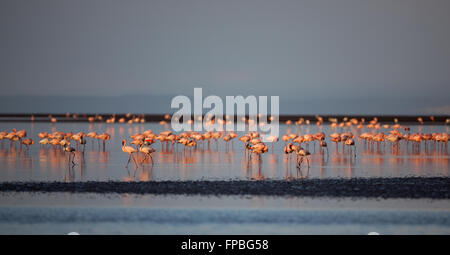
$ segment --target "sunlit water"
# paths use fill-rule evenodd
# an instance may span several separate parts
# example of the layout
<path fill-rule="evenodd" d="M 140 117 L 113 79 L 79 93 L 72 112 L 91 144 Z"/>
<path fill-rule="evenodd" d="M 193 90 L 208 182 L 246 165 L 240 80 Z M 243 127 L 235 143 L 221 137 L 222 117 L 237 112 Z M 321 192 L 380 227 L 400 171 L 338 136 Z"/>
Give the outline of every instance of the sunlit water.
<path fill-rule="evenodd" d="M 145 181 L 152 180 L 198 180 L 202 179 L 215 180 L 242 179 L 279 179 L 303 177 L 317 178 L 356 177 L 392 177 L 415 176 L 450 176 L 448 148 L 435 148 L 431 142 L 426 148 L 423 144 L 419 151 L 410 145 L 402 144 L 399 150 L 392 149 L 389 143 L 379 146 L 369 147 L 362 141 L 356 138 L 356 158 L 351 156 L 348 148 L 343 149 L 342 144 L 338 147 L 327 138 L 329 152 L 321 151 L 317 145 L 309 144 L 309 150 L 313 153 L 309 172 L 306 166 L 298 173 L 293 156 L 290 160 L 283 153 L 284 142 L 280 141 L 274 144 L 274 152 L 269 143 L 269 152 L 263 155 L 261 161 L 254 157 L 250 161 L 245 156 L 242 142 L 236 139 L 227 147 L 222 139 L 217 144 L 212 140 L 208 146 L 207 142 L 200 143 L 196 150 L 184 151 L 183 146 L 179 144 L 176 149 L 170 146 L 162 148 L 159 141 L 152 146 L 158 151 L 154 154 L 154 165 L 147 163 L 135 168 L 133 161 L 125 168 L 129 156 L 121 151 L 121 140 L 135 133 L 150 129 L 157 133 L 167 128 L 156 123 L 139 124 L 57 123 L 0 123 L 0 130 L 23 129 L 28 130 L 28 136 L 34 139 L 36 143 L 27 150 L 24 146 L 12 145 L 6 140 L 0 142 L 0 181 L 54 181 L 127 180 Z M 107 143 L 105 150 L 95 141 L 88 139 L 84 154 L 79 149 L 75 158 L 76 165 L 72 168 L 68 163 L 68 155 L 61 150 L 48 145 L 44 147 L 39 145 L 37 134 L 42 131 L 87 132 L 107 132 L 111 134 L 111 141 Z M 328 126 L 305 125 L 301 127 L 280 125 L 280 137 L 289 127 L 291 132 L 302 134 L 323 131 L 328 135 L 335 131 L 342 132 L 341 128 L 333 129 Z M 411 126 L 411 132 L 449 132 L 449 126 Z M 356 136 L 362 130 L 350 129 Z M 388 132 L 382 129 L 378 131 Z"/>
<path fill-rule="evenodd" d="M 383 234 L 450 234 L 450 200 L 408 199 L 348 199 L 253 196 L 208 196 L 108 194 L 26 193 L 0 192 L 0 234 L 64 234 L 75 231 L 81 234 L 366 234 L 374 231 Z M 155 123 L 127 125 L 123 124 L 55 123 L 0 123 L 0 130 L 26 129 L 29 137 L 38 142 L 37 134 L 42 131 L 105 132 L 111 133 L 111 141 L 107 143 L 105 150 L 95 141 L 88 140 L 84 154 L 77 151 L 74 168 L 70 167 L 67 154 L 50 146 L 45 147 L 35 144 L 28 149 L 17 144 L 11 146 L 9 141 L 0 142 L 0 181 L 99 181 L 112 180 L 119 181 L 178 180 L 281 179 L 304 178 L 438 176 L 449 176 L 449 154 L 446 148 L 435 149 L 432 144 L 417 151 L 403 143 L 399 150 L 393 150 L 389 144 L 370 148 L 356 138 L 356 158 L 327 139 L 329 151 L 322 152 L 311 144 L 308 149 L 313 153 L 309 172 L 306 165 L 297 173 L 294 158 L 288 159 L 282 152 L 284 144 L 281 140 L 274 145 L 274 153 L 269 143 L 269 151 L 259 160 L 255 157 L 250 161 L 245 156 L 242 143 L 236 139 L 227 149 L 223 141 L 215 142 L 199 144 L 197 150 L 183 152 L 183 146 L 162 148 L 158 141 L 155 145 L 154 164 L 144 164 L 135 169 L 132 162 L 125 168 L 129 156 L 121 151 L 121 140 L 135 133 L 150 129 L 157 133 L 167 128 Z M 327 135 L 336 131 L 328 126 L 319 127 L 312 125 L 299 128 L 291 127 L 290 131 L 303 134 L 324 131 Z M 449 132 L 448 126 L 411 126 L 411 132 Z M 280 137 L 289 127 L 281 124 Z M 359 130 L 353 129 L 353 133 L 357 135 Z"/>

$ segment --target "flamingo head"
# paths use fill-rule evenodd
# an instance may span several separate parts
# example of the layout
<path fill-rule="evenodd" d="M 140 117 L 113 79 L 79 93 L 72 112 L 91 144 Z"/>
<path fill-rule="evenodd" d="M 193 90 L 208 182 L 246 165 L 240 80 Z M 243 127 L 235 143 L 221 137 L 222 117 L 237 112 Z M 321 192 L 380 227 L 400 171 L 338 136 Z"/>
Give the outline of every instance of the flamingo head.
<path fill-rule="evenodd" d="M 126 143 L 126 140 L 122 140 L 122 145 L 123 147 Z"/>

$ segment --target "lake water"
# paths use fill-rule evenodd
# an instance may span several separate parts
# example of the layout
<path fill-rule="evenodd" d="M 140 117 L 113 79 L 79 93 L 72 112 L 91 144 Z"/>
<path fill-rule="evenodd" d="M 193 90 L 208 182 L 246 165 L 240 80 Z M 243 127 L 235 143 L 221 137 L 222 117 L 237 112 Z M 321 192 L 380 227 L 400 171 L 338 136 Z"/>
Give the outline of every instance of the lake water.
<path fill-rule="evenodd" d="M 226 148 L 224 141 L 215 142 L 211 141 L 209 148 L 206 142 L 199 144 L 197 150 L 184 152 L 182 144 L 176 149 L 169 147 L 163 149 L 158 141 L 153 146 L 157 151 L 154 155 L 154 164 L 145 164 L 136 169 L 131 161 L 129 168 L 125 168 L 129 156 L 121 151 L 121 140 L 135 133 L 150 129 L 156 132 L 165 131 L 165 127 L 156 123 L 138 124 L 122 124 L 58 123 L 54 124 L 44 123 L 0 123 L 0 130 L 23 129 L 27 130 L 29 136 L 37 142 L 28 150 L 18 145 L 11 146 L 9 141 L 0 141 L 0 181 L 104 181 L 108 180 L 123 181 L 174 180 L 198 180 L 202 179 L 215 180 L 242 179 L 282 179 L 302 177 L 323 178 L 429 176 L 450 176 L 450 156 L 447 149 L 435 149 L 431 143 L 426 148 L 422 145 L 420 151 L 413 150 L 411 146 L 402 145 L 399 150 L 393 150 L 389 144 L 369 148 L 363 142 L 356 138 L 356 158 L 352 157 L 348 151 L 344 151 L 341 146 L 337 147 L 327 138 L 329 152 L 324 151 L 320 152 L 317 145 L 310 144 L 309 149 L 312 153 L 310 170 L 303 168 L 302 172 L 297 172 L 293 156 L 290 160 L 283 152 L 284 142 L 280 141 L 274 144 L 273 154 L 269 143 L 269 152 L 263 155 L 260 162 L 255 156 L 250 162 L 245 156 L 242 142 L 236 139 Z M 88 140 L 84 154 L 80 151 L 76 152 L 75 161 L 77 165 L 69 167 L 67 154 L 50 146 L 44 147 L 39 145 L 37 134 L 42 131 L 51 132 L 55 131 L 74 132 L 85 131 L 108 132 L 112 138 L 107 144 L 105 150 L 95 141 Z M 298 128 L 281 125 L 280 136 L 290 128 L 290 132 L 303 133 L 312 133 L 323 131 L 328 135 L 336 131 L 327 125 L 319 127 L 312 125 Z M 411 132 L 449 132 L 449 126 L 411 126 Z M 356 136 L 360 130 L 352 129 Z"/>
<path fill-rule="evenodd" d="M 450 200 L 410 199 L 355 199 L 255 196 L 204 196 L 162 195 L 46 193 L 30 193 L 0 192 L 0 234 L 64 234 L 75 231 L 81 234 L 366 234 L 374 231 L 383 234 L 450 234 Z M 265 179 L 379 177 L 426 176 L 450 176 L 448 149 L 436 149 L 431 145 L 415 150 L 404 145 L 398 150 L 392 150 L 389 145 L 369 148 L 356 138 L 356 158 L 328 141 L 329 152 L 321 152 L 311 144 L 309 149 L 313 154 L 309 171 L 304 167 L 301 173 L 297 172 L 293 158 L 289 160 L 282 151 L 284 145 L 281 141 L 275 144 L 273 153 L 269 144 L 269 152 L 263 155 L 260 162 L 255 156 L 250 162 L 245 156 L 242 143 L 236 139 L 228 150 L 223 142 L 206 144 L 200 144 L 196 150 L 185 153 L 180 145 L 177 149 L 168 148 L 162 149 L 159 143 L 155 144 L 154 164 L 145 164 L 136 169 L 132 164 L 125 168 L 129 156 L 121 151 L 121 140 L 135 133 L 150 129 L 156 132 L 164 131 L 165 127 L 155 123 L 138 124 L 42 123 L 0 123 L 0 130 L 25 129 L 30 137 L 38 142 L 37 134 L 42 131 L 87 132 L 94 131 L 111 133 L 111 139 L 104 150 L 95 142 L 89 140 L 84 153 L 77 151 L 75 160 L 77 164 L 72 168 L 68 163 L 68 155 L 57 149 L 34 144 L 29 150 L 6 141 L 0 142 L 0 181 L 103 181 L 194 180 Z M 328 126 L 318 127 L 314 125 L 298 128 L 281 125 L 280 136 L 286 132 L 309 133 L 324 131 L 327 135 L 335 131 Z M 449 126 L 411 126 L 411 132 L 449 132 Z M 359 130 L 352 130 L 356 136 Z"/>
<path fill-rule="evenodd" d="M 46 194 L 42 193 L 0 193 L 0 234 L 66 234 L 73 231 L 83 234 L 366 234 L 370 232 L 377 232 L 381 234 L 450 234 L 450 200 L 411 199 L 348 199 L 254 196 L 208 196 L 112 194 L 108 195 L 59 193 Z"/>

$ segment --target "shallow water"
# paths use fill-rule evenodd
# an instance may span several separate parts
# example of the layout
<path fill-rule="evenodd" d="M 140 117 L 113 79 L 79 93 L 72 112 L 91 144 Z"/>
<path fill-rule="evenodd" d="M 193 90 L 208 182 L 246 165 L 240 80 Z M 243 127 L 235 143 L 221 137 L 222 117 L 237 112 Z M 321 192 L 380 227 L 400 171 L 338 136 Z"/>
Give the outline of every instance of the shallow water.
<path fill-rule="evenodd" d="M 111 195 L 58 193 L 0 193 L 0 234 L 64 234 L 75 231 L 81 234 L 366 234 L 374 231 L 383 234 L 450 234 L 450 200 L 411 199 L 348 199 L 254 196 L 206 196 L 109 194 Z"/>
<path fill-rule="evenodd" d="M 167 180 L 197 180 L 201 179 L 216 180 L 241 179 L 279 179 L 311 177 L 309 178 L 364 177 L 440 176 L 450 176 L 450 170 L 448 149 L 436 148 L 430 143 L 426 148 L 423 144 L 420 150 L 413 150 L 411 145 L 402 144 L 399 150 L 393 150 L 389 144 L 371 148 L 356 138 L 356 158 L 351 156 L 349 151 L 336 146 L 327 138 L 329 152 L 319 151 L 318 146 L 309 145 L 309 150 L 313 153 L 309 172 L 305 164 L 301 172 L 297 171 L 293 157 L 289 160 L 282 151 L 284 145 L 282 141 L 275 143 L 273 153 L 269 144 L 269 152 L 263 155 L 260 162 L 255 156 L 250 162 L 245 156 L 242 143 L 236 139 L 227 149 L 223 140 L 216 144 L 213 140 L 208 147 L 207 143 L 199 144 L 198 149 L 185 152 L 180 144 L 177 149 L 170 147 L 162 148 L 158 141 L 153 147 L 158 151 L 154 154 L 154 164 L 145 164 L 136 169 L 131 161 L 129 168 L 125 167 L 129 156 L 121 151 L 121 140 L 135 133 L 150 129 L 157 133 L 167 128 L 156 123 L 137 124 L 73 123 L 2 123 L 0 125 L 0 130 L 23 129 L 27 130 L 28 136 L 38 141 L 37 134 L 42 131 L 105 132 L 111 133 L 111 140 L 106 146 L 105 150 L 95 141 L 88 140 L 84 155 L 78 150 L 75 160 L 77 164 L 73 168 L 69 166 L 67 154 L 50 146 L 45 147 L 35 144 L 28 150 L 18 145 L 12 145 L 6 140 L 0 142 L 0 181 L 62 181 L 117 180 L 130 181 Z M 280 128 L 280 136 L 288 130 L 298 133 L 314 133 L 322 130 L 328 135 L 333 132 L 343 132 L 339 129 L 332 129 L 328 126 L 305 125 L 299 128 L 282 124 Z M 411 132 L 449 132 L 449 126 L 411 126 Z M 356 136 L 360 130 L 350 129 Z M 388 132 L 383 129 L 379 131 Z"/>

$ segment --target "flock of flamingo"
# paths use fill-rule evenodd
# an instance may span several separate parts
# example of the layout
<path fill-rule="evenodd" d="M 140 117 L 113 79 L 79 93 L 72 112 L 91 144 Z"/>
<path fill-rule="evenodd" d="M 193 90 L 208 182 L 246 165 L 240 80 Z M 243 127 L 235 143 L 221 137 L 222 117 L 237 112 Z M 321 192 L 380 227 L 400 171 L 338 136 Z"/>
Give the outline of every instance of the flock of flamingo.
<path fill-rule="evenodd" d="M 127 168 L 132 159 L 137 169 L 139 167 L 138 162 L 142 164 L 149 161 L 153 164 L 152 154 L 157 151 L 152 147 L 158 140 L 161 144 L 161 149 L 170 146 L 177 149 L 178 145 L 182 145 L 185 152 L 196 148 L 200 145 L 210 147 L 210 143 L 214 141 L 218 149 L 218 140 L 224 140 L 227 151 L 230 143 L 237 138 L 244 144 L 244 150 L 246 158 L 251 159 L 252 155 L 256 155 L 261 161 L 261 155 L 269 151 L 268 147 L 263 141 L 262 135 L 257 132 L 249 132 L 240 136 L 235 132 L 216 131 L 204 132 L 184 132 L 177 135 L 171 131 L 164 131 L 156 134 L 151 130 L 147 130 L 141 133 L 135 133 L 128 138 L 132 141 L 128 144 L 126 139 L 122 139 L 122 151 L 129 155 L 126 166 Z M 402 142 L 415 148 L 419 147 L 423 143 L 427 146 L 430 142 L 441 149 L 446 149 L 450 134 L 444 132 L 440 133 L 411 133 L 409 127 L 400 125 L 396 120 L 394 125 L 382 124 L 375 118 L 366 124 L 364 119 L 358 120 L 354 118 L 349 120 L 345 119 L 340 123 L 330 118 L 332 129 L 351 127 L 355 126 L 361 130 L 365 128 L 371 130 L 367 132 L 359 132 L 358 138 L 367 146 L 379 146 L 383 143 L 389 142 L 393 148 L 398 148 Z M 344 132 L 333 132 L 327 136 L 323 131 L 313 134 L 298 134 L 290 132 L 281 136 L 284 146 L 283 152 L 289 156 L 295 154 L 297 168 L 301 168 L 305 158 L 309 169 L 311 153 L 309 147 L 312 142 L 314 149 L 317 142 L 321 152 L 328 151 L 327 137 L 335 144 L 337 152 L 341 143 L 343 150 L 348 146 L 351 157 L 356 157 L 355 135 L 351 132 L 342 130 Z M 56 131 L 52 133 L 44 132 L 38 133 L 40 146 L 52 146 L 67 153 L 69 164 L 75 165 L 75 151 L 80 150 L 83 154 L 88 139 L 93 144 L 97 142 L 99 147 L 101 143 L 105 151 L 106 143 L 112 137 L 107 133 L 99 133 L 93 132 L 85 133 L 81 131 L 77 133 Z M 0 140 L 11 140 L 11 145 L 17 142 L 27 148 L 34 144 L 34 140 L 27 137 L 26 130 L 0 131 Z M 274 143 L 280 141 L 277 136 L 265 137 L 265 141 L 272 142 L 272 154 Z M 287 121 L 286 125 L 301 125 L 306 122 L 301 118 L 297 122 Z M 318 117 L 317 126 L 322 125 L 323 120 Z M 139 154 L 144 156 L 139 160 Z M 379 131 L 383 128 L 386 132 Z"/>

